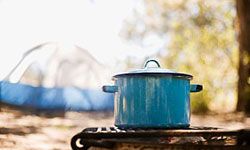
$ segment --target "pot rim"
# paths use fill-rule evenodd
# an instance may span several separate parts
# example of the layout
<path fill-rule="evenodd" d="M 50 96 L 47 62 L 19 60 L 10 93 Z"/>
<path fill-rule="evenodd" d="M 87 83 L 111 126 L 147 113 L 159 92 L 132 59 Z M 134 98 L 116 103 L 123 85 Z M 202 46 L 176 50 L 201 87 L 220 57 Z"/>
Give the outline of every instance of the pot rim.
<path fill-rule="evenodd" d="M 170 76 L 184 78 L 191 80 L 192 80 L 193 76 L 188 74 L 182 73 L 174 73 L 158 72 L 145 72 L 137 73 L 125 72 L 121 72 L 123 73 L 119 73 L 113 76 L 113 78 L 126 77 L 133 77 L 138 76 L 151 77 L 166 76 Z"/>

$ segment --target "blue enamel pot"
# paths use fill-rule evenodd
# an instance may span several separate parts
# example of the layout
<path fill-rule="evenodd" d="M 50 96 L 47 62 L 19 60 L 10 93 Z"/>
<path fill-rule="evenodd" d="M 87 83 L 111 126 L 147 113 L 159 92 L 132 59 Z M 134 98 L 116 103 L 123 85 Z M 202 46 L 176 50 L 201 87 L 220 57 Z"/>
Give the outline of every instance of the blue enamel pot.
<path fill-rule="evenodd" d="M 148 60 L 145 64 L 143 69 L 140 69 L 129 72 L 120 73 L 113 76 L 114 85 L 103 86 L 103 92 L 115 93 L 114 107 L 115 125 L 119 128 L 185 128 L 189 127 L 190 121 L 190 92 L 198 92 L 202 90 L 202 85 L 194 84 L 190 84 L 190 80 L 193 79 L 191 75 L 183 73 L 179 73 L 169 70 L 160 68 L 159 63 L 155 60 Z M 153 62 L 156 65 L 152 66 Z"/>

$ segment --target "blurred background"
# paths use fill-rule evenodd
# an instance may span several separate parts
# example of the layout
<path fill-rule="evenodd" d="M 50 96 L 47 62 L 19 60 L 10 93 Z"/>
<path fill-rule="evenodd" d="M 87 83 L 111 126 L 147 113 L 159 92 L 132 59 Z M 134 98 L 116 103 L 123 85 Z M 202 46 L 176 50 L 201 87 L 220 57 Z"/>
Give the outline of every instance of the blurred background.
<path fill-rule="evenodd" d="M 114 73 L 136 68 L 141 68 L 145 60 L 149 58 L 158 58 L 163 68 L 167 68 L 182 72 L 186 72 L 194 76 L 193 82 L 202 83 L 205 89 L 202 93 L 192 95 L 192 110 L 196 112 L 205 112 L 209 110 L 227 112 L 235 110 L 237 102 L 237 86 L 238 46 L 235 28 L 236 9 L 234 0 L 204 2 L 197 0 L 184 1 L 180 0 L 175 2 L 167 1 L 114 1 L 110 0 L 106 2 L 85 0 L 63 1 L 42 1 L 24 0 L 20 1 L 10 0 L 2 0 L 0 4 L 0 15 L 1 23 L 0 27 L 1 71 L 0 76 L 3 80 L 16 66 L 26 52 L 31 49 L 36 49 L 28 55 L 11 75 L 10 81 L 16 82 L 20 81 L 29 84 L 37 85 L 41 83 L 47 87 L 61 86 L 100 87 L 111 80 L 111 77 Z M 92 67 L 93 73 L 86 71 L 86 66 L 93 66 L 96 62 L 107 68 L 106 72 L 99 67 Z M 99 77 L 98 81 L 91 80 L 94 74 Z M 76 52 L 83 48 L 86 52 Z M 88 55 L 92 55 L 92 61 Z"/>
<path fill-rule="evenodd" d="M 250 44 L 247 13 L 249 5 L 245 4 L 240 0 L 223 0 L 219 1 L 185 0 L 108 0 L 104 1 L 98 0 L 0 0 L 0 69 L 1 91 L 0 144 L 6 148 L 27 142 L 28 141 L 14 142 L 23 135 L 31 136 L 32 131 L 44 129 L 42 133 L 53 137 L 51 133 L 60 135 L 64 139 L 55 139 L 58 145 L 52 144 L 39 149 L 51 149 L 58 148 L 68 149 L 67 145 L 72 135 L 84 127 L 91 126 L 98 126 L 101 122 L 104 126 L 113 124 L 112 112 L 113 106 L 113 95 L 103 95 L 100 90 L 103 84 L 112 83 L 111 76 L 116 73 L 142 67 L 144 61 L 151 57 L 159 60 L 162 68 L 166 68 L 194 75 L 193 83 L 203 83 L 204 90 L 200 93 L 191 95 L 191 109 L 194 114 L 191 120 L 193 124 L 206 125 L 213 120 L 211 125 L 223 126 L 231 121 L 230 127 L 244 127 L 249 125 L 250 121 L 247 116 L 250 111 L 249 62 Z M 54 112 L 44 116 L 36 116 L 45 112 L 36 112 L 40 109 L 50 108 L 50 111 L 57 108 L 72 112 L 64 112 L 62 116 L 53 116 Z M 34 93 L 33 91 L 44 91 L 38 95 L 29 95 L 23 96 L 25 92 Z M 38 138 L 37 142 L 45 140 L 46 136 L 42 138 L 35 134 L 30 139 Z M 20 135 L 15 132 L 16 127 L 23 127 Z M 23 110 L 27 106 L 35 111 L 28 112 Z M 32 121 L 38 127 L 34 130 L 30 125 Z M 63 103 L 54 100 L 61 96 Z M 209 117 L 206 121 L 202 119 L 202 115 Z M 210 115 L 219 115 L 217 120 Z M 22 122 L 18 126 L 16 119 Z M 52 90 L 56 90 L 57 94 L 53 94 Z M 94 112 L 78 112 L 80 111 L 96 111 Z M 11 141 L 12 135 L 15 140 Z"/>

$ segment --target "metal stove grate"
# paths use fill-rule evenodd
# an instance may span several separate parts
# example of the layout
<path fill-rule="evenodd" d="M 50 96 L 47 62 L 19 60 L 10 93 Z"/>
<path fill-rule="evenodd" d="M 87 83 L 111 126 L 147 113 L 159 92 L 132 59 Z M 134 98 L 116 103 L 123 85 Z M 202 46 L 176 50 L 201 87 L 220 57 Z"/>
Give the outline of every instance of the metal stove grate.
<path fill-rule="evenodd" d="M 239 130 L 228 130 L 219 128 L 209 127 L 192 127 L 184 129 L 124 129 L 120 129 L 116 127 L 95 127 L 93 128 L 87 128 L 82 131 L 74 136 L 71 141 L 71 147 L 76 150 L 87 149 L 92 146 L 96 147 L 113 148 L 118 144 L 125 143 L 130 143 L 144 145 L 155 145 L 156 147 L 163 146 L 163 147 L 184 146 L 188 145 L 191 146 L 198 146 L 198 148 L 205 147 L 219 147 L 227 148 L 237 147 L 246 146 L 250 145 L 250 130 L 245 129 Z"/>

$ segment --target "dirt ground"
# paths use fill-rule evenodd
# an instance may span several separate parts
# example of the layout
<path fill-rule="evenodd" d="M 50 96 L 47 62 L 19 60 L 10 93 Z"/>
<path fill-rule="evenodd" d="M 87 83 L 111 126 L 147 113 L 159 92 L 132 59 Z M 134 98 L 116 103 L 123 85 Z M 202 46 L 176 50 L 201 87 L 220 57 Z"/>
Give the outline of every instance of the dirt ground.
<path fill-rule="evenodd" d="M 87 127 L 106 126 L 112 126 L 114 121 L 112 112 L 68 112 L 64 114 L 62 113 L 49 113 L 36 115 L 32 112 L 25 112 L 17 110 L 6 108 L 1 108 L 0 115 L 0 149 L 9 150 L 15 149 L 20 150 L 57 150 L 71 149 L 70 144 L 70 140 L 73 135 L 79 132 L 83 129 Z M 191 126 L 209 126 L 235 129 L 238 128 L 250 128 L 250 118 L 246 117 L 242 114 L 222 114 L 196 115 L 192 115 L 191 120 Z"/>

